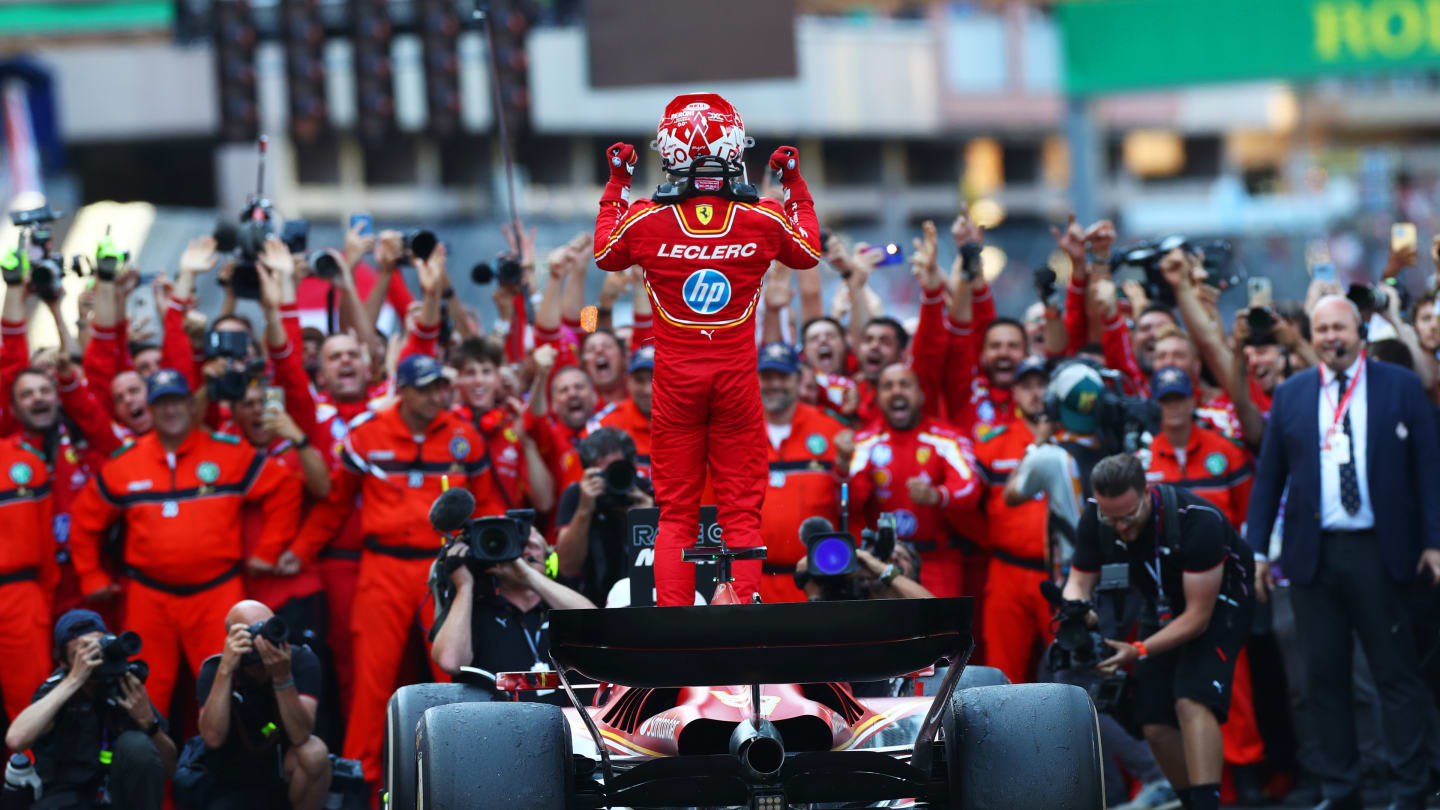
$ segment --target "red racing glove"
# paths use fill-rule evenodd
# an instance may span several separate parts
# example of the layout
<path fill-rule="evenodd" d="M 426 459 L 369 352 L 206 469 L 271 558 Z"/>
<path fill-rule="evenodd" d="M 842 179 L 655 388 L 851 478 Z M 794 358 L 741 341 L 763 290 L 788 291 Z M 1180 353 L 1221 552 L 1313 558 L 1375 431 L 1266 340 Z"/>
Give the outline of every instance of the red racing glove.
<path fill-rule="evenodd" d="M 780 146 L 771 156 L 769 162 L 770 168 L 779 174 L 782 185 L 790 186 L 795 180 L 800 180 L 798 150 L 793 146 Z"/>
<path fill-rule="evenodd" d="M 625 143 L 615 143 L 606 150 L 606 156 L 610 169 L 610 180 L 626 186 L 630 185 L 637 160 L 637 155 L 633 146 Z"/>

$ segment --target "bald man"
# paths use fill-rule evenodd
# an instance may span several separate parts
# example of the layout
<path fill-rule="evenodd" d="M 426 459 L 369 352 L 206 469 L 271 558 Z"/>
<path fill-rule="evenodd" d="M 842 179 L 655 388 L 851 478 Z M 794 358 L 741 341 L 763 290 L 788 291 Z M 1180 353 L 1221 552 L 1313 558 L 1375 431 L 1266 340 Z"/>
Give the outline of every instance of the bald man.
<path fill-rule="evenodd" d="M 201 702 L 199 729 L 207 748 L 203 764 L 219 776 L 210 810 L 240 810 L 257 807 L 317 810 L 322 807 L 330 785 L 331 769 L 326 744 L 313 734 L 321 684 L 318 658 L 305 645 L 275 644 L 251 630 L 275 616 L 265 604 L 247 599 L 235 604 L 226 615 L 227 634 L 224 651 L 205 660 L 198 677 L 197 700 Z"/>
<path fill-rule="evenodd" d="M 1328 810 L 1360 809 L 1360 769 L 1352 704 L 1351 666 L 1354 635 L 1359 637 L 1379 689 L 1391 766 L 1392 808 L 1423 808 L 1428 777 L 1424 743 L 1429 715 L 1413 708 L 1430 700 L 1421 677 L 1405 596 L 1408 590 L 1433 588 L 1440 578 L 1440 454 L 1431 408 L 1417 376 L 1404 368 L 1367 358 L 1361 314 L 1349 299 L 1330 295 L 1318 301 L 1311 314 L 1312 339 L 1323 365 L 1296 374 L 1277 387 L 1251 492 L 1246 538 L 1257 551 L 1256 596 L 1264 602 L 1275 578 L 1257 550 L 1266 548 L 1286 486 L 1282 552 L 1277 565 L 1290 580 L 1311 737 L 1317 741 L 1317 765 Z"/>

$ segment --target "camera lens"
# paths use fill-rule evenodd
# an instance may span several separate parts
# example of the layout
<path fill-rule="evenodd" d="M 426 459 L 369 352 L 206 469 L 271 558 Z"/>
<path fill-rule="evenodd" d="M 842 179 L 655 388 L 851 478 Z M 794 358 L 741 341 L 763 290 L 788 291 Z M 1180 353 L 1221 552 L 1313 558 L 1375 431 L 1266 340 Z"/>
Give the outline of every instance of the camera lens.
<path fill-rule="evenodd" d="M 812 548 L 810 558 L 814 565 L 811 575 L 824 576 L 833 576 L 845 574 L 854 562 L 855 550 L 852 544 L 840 537 L 828 537 L 820 540 Z"/>
<path fill-rule="evenodd" d="M 523 273 L 520 264 L 512 257 L 501 257 L 498 263 L 498 268 L 497 277 L 500 283 L 508 285 L 518 284 L 521 281 Z"/>
<path fill-rule="evenodd" d="M 1275 324 L 1274 318 L 1270 312 L 1266 309 L 1261 307 L 1256 307 L 1249 309 L 1246 316 L 1248 324 L 1252 331 L 1259 332 L 1269 331 Z"/>
<path fill-rule="evenodd" d="M 338 262 L 332 254 L 327 251 L 318 250 L 311 253 L 307 259 L 316 276 L 325 279 L 330 279 L 338 276 L 340 272 L 340 267 Z"/>
<path fill-rule="evenodd" d="M 608 464 L 603 473 L 607 491 L 615 495 L 622 495 L 628 493 L 635 483 L 636 472 L 634 467 L 628 460 L 620 459 Z"/>
<path fill-rule="evenodd" d="M 471 274 L 472 282 L 478 285 L 488 285 L 494 280 L 495 275 L 490 265 L 485 262 L 479 262 L 472 267 Z"/>
<path fill-rule="evenodd" d="M 406 246 L 408 251 L 417 258 L 421 260 L 428 260 L 438 243 L 437 237 L 431 230 L 417 229 L 409 232 L 406 239 Z"/>
<path fill-rule="evenodd" d="M 497 529 L 486 529 L 480 536 L 475 545 L 484 557 L 491 559 L 499 558 L 506 550 L 508 546 L 508 537 L 505 532 Z"/>

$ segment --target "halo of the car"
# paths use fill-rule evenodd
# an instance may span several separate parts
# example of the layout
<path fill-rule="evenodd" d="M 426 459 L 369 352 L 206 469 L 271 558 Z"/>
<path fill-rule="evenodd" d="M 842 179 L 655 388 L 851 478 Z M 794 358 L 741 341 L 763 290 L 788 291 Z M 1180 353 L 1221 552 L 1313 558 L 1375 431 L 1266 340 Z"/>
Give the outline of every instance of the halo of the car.
<path fill-rule="evenodd" d="M 948 806 L 960 810 L 1045 808 L 1049 810 L 1102 810 L 1105 806 L 1103 770 L 1098 721 L 1094 707 L 1085 690 L 1071 685 L 1046 683 L 980 687 L 955 691 L 941 716 L 950 797 Z"/>
<path fill-rule="evenodd" d="M 564 810 L 572 793 L 573 770 L 568 725 L 559 706 L 525 702 L 456 703 L 429 709 L 423 714 L 416 734 L 418 798 L 420 806 L 430 810 L 470 810 L 481 807 L 505 806 L 530 810 Z"/>

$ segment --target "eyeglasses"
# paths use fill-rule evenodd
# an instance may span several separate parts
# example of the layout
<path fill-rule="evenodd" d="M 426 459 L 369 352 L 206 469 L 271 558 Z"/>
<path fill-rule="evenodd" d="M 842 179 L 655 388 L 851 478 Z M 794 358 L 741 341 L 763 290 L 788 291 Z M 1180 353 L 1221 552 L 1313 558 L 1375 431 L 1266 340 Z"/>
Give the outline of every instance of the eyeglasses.
<path fill-rule="evenodd" d="M 1131 525 L 1140 522 L 1146 499 L 1141 497 L 1134 511 L 1127 515 L 1119 516 L 1109 516 L 1100 511 L 1098 501 L 1093 498 L 1086 498 L 1088 502 L 1097 506 L 1096 512 L 1098 521 L 1109 528 L 1119 525 Z"/>

